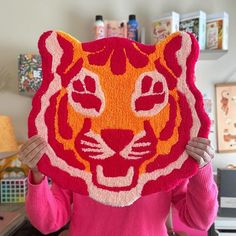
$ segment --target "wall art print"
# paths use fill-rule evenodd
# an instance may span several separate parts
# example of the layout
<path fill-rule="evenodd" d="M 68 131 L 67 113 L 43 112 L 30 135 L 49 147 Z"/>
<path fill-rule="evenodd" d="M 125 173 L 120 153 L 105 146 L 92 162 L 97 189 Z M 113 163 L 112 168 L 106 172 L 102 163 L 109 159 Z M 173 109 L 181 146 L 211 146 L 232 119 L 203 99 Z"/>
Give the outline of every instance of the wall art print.
<path fill-rule="evenodd" d="M 40 86 L 42 81 L 42 71 L 41 60 L 41 56 L 36 54 L 20 54 L 18 58 L 18 90 L 20 94 L 24 95 L 33 96 Z"/>
<path fill-rule="evenodd" d="M 218 149 L 217 147 L 218 152 L 226 152 L 231 151 L 236 152 L 236 83 L 224 83 L 220 84 L 216 84 L 215 88 L 216 90 L 216 104 L 217 126 L 217 143 Z"/>

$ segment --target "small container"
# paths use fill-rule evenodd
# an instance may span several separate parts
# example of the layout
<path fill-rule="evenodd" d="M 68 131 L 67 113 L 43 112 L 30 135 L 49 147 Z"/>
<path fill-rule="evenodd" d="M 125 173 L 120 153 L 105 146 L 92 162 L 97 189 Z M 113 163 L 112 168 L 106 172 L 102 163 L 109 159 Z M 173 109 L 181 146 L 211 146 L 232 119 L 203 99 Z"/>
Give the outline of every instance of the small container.
<path fill-rule="evenodd" d="M 180 17 L 178 13 L 174 12 L 170 12 L 162 15 L 158 18 L 152 22 L 152 32 L 151 36 L 152 44 L 158 43 L 159 42 L 164 39 L 172 33 L 179 31 L 179 23 Z"/>
<path fill-rule="evenodd" d="M 106 37 L 123 37 L 127 38 L 127 28 L 126 21 L 122 20 L 121 21 L 113 20 L 107 20 L 106 22 L 105 20 L 106 30 Z"/>
<path fill-rule="evenodd" d="M 209 49 L 217 49 L 228 50 L 228 31 L 229 17 L 227 13 L 225 12 L 221 12 L 223 13 L 216 13 L 208 15 L 207 14 L 206 31 L 206 48 Z"/>
<path fill-rule="evenodd" d="M 101 15 L 96 15 L 95 22 L 95 40 L 103 38 L 105 38 L 105 25 L 103 20 L 103 16 Z"/>
<path fill-rule="evenodd" d="M 20 203 L 25 202 L 27 191 L 28 190 L 27 177 L 23 178 L 15 179 L 2 179 L 0 182 L 1 188 L 0 193 L 1 191 L 1 202 L 2 204 L 7 203 Z"/>
<path fill-rule="evenodd" d="M 204 50 L 205 48 L 206 36 L 206 13 L 202 11 L 196 11 L 198 12 L 187 13 L 180 16 L 180 19 L 179 30 L 191 33 L 195 36 L 199 44 L 201 50 Z"/>
<path fill-rule="evenodd" d="M 138 41 L 138 23 L 136 19 L 136 16 L 134 15 L 129 15 L 129 21 L 127 23 L 127 37 L 132 40 L 137 41 Z"/>

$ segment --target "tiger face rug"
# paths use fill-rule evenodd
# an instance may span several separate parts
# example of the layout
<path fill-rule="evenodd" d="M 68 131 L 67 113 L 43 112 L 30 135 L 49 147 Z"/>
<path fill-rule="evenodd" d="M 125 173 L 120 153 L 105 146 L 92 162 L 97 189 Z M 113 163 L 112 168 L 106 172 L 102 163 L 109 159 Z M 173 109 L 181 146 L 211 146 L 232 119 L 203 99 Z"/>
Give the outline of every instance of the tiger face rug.
<path fill-rule="evenodd" d="M 184 180 L 195 174 L 198 169 L 198 163 L 185 152 L 185 146 L 192 137 L 207 137 L 210 123 L 203 107 L 203 97 L 195 85 L 195 66 L 199 52 L 199 46 L 194 36 L 185 32 L 175 32 L 156 45 L 145 45 L 123 38 L 106 38 L 94 41 L 82 43 L 66 33 L 59 31 L 49 31 L 42 34 L 39 40 L 38 45 L 42 60 L 43 82 L 33 99 L 32 106 L 28 121 L 29 137 L 37 134 L 43 137 L 49 144 L 49 148 L 38 163 L 38 169 L 60 186 L 80 194 L 86 195 L 103 204 L 114 206 L 128 206 L 141 197 L 147 195 L 161 191 L 168 191 L 172 189 Z"/>

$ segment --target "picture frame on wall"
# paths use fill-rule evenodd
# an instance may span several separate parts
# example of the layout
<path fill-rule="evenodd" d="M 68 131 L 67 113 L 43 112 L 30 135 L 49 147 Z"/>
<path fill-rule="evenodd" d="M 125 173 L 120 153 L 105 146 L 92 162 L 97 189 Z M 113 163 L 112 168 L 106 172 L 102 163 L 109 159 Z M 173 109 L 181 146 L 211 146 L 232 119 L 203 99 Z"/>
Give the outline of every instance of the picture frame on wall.
<path fill-rule="evenodd" d="M 42 73 L 41 56 L 37 54 L 28 53 L 26 54 L 20 54 L 18 57 L 18 90 L 19 94 L 24 95 L 30 96 L 34 96 L 34 95 L 40 86 L 42 81 Z"/>
<path fill-rule="evenodd" d="M 217 123 L 216 121 L 217 127 L 217 151 L 220 152 L 236 152 L 236 83 L 223 83 L 219 84 L 215 84 L 216 99 L 216 117 Z"/>

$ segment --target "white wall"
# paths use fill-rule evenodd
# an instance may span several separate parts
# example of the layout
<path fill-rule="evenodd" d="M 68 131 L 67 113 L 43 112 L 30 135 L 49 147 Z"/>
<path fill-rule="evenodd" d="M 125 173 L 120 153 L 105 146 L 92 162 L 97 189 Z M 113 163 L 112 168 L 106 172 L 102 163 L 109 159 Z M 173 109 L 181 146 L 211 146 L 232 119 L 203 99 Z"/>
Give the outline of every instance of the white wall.
<path fill-rule="evenodd" d="M 218 60 L 199 61 L 197 65 L 197 84 L 201 91 L 208 94 L 214 100 L 214 84 L 225 81 L 236 67 L 235 61 L 236 53 L 236 33 L 235 29 L 236 15 L 236 1 L 232 0 L 201 0 L 197 1 L 191 0 L 171 0 L 167 1 L 163 0 L 100 0 L 98 1 L 84 0 L 0 0 L 0 78 L 6 77 L 8 81 L 7 85 L 0 93 L 0 114 L 10 115 L 13 120 L 18 140 L 25 140 L 27 136 L 27 117 L 31 107 L 31 98 L 17 95 L 17 56 L 21 53 L 25 53 L 30 52 L 37 53 L 37 42 L 38 38 L 42 32 L 51 29 L 59 29 L 68 32 L 81 41 L 87 41 L 92 39 L 92 25 L 96 14 L 101 14 L 107 19 L 126 19 L 130 13 L 136 14 L 140 23 L 146 27 L 147 31 L 147 43 L 150 43 L 150 22 L 163 13 L 174 10 L 180 13 L 190 12 L 202 9 L 208 13 L 227 11 L 230 16 L 230 23 L 229 52 Z M 222 167 L 229 163 L 236 163 L 236 152 L 229 154 L 217 154 L 214 163 L 215 167 Z M 232 76 L 231 81 L 236 81 L 236 74 Z M 215 134 L 211 135 L 212 142 L 215 142 Z"/>

